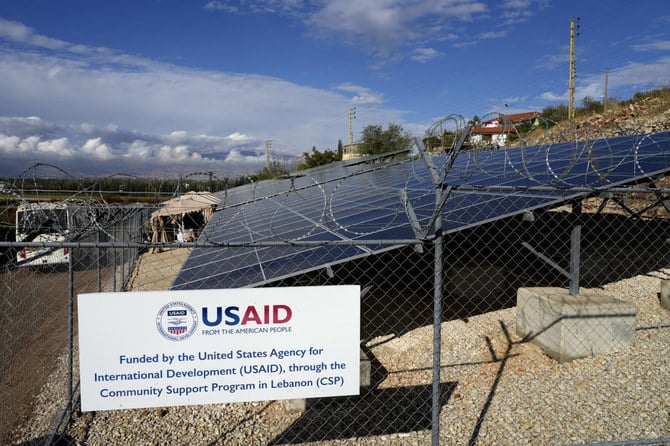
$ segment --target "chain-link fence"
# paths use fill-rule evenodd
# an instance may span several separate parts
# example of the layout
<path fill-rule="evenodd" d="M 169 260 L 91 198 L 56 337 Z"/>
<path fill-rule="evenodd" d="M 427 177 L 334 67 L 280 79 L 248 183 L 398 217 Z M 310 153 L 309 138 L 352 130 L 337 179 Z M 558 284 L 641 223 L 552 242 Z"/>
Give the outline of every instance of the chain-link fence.
<path fill-rule="evenodd" d="M 64 410 L 69 408 L 72 390 L 76 385 L 76 370 L 72 369 L 75 328 L 75 314 L 74 301 L 79 292 L 124 291 L 135 267 L 140 249 L 135 244 L 145 241 L 144 226 L 150 212 L 148 208 L 135 206 L 102 207 L 95 205 L 72 205 L 58 208 L 48 205 L 16 206 L 11 211 L 12 215 L 33 210 L 33 217 L 46 224 L 37 234 L 18 225 L 13 233 L 5 235 L 8 239 L 27 237 L 32 241 L 5 243 L 2 249 L 2 298 L 0 314 L 5 341 L 2 345 L 2 364 L 0 368 L 0 379 L 5 410 L 1 420 L 2 444 L 13 444 L 11 434 L 15 428 L 34 422 L 54 428 L 61 422 L 66 422 Z M 70 214 L 60 223 L 71 225 L 66 229 L 56 226 L 56 216 L 61 210 Z M 83 224 L 75 216 L 98 215 L 94 225 Z M 47 400 L 39 400 L 40 391 L 46 384 L 56 393 L 45 396 Z M 67 232 L 67 241 L 47 241 L 51 235 Z M 73 241 L 89 247 L 73 247 Z M 42 431 L 47 441 L 50 428 Z M 11 213 L 8 207 L 2 213 Z"/>
<path fill-rule="evenodd" d="M 636 174 L 622 175 L 625 157 L 618 157 L 616 144 L 604 146 L 608 159 L 597 157 L 595 144 L 568 152 L 561 169 L 547 161 L 550 150 L 522 152 L 519 161 L 502 151 L 469 155 L 459 167 L 453 157 L 385 163 L 353 164 L 304 176 L 249 185 L 216 194 L 218 206 L 193 207 L 181 201 L 175 211 L 168 206 L 69 204 L 65 206 L 33 206 L 38 224 L 22 230 L 26 209 L 15 205 L 16 225 L 1 243 L 2 330 L 2 444 L 48 444 L 399 444 L 670 444 L 670 298 L 663 289 L 670 289 L 669 192 L 666 163 L 649 172 L 641 145 L 636 143 L 631 165 Z M 270 401 L 81 412 L 76 296 L 83 293 L 341 285 L 360 285 L 360 395 L 299 401 Z M 534 180 L 531 185 L 505 182 L 518 177 Z M 55 210 L 68 214 L 65 231 Z M 504 163 L 492 166 L 489 159 L 500 154 Z M 586 154 L 585 171 L 579 172 L 580 155 Z M 598 182 L 597 187 L 581 180 L 591 178 Z M 603 176 L 614 181 L 602 187 Z"/>
<path fill-rule="evenodd" d="M 437 431 L 440 444 L 556 444 L 651 439 L 670 435 L 668 341 L 670 313 L 659 304 L 660 282 L 669 278 L 668 212 L 655 193 L 634 192 L 611 198 L 592 198 L 582 202 L 579 214 L 573 205 L 521 214 L 443 236 L 442 261 L 437 263 L 435 245 L 426 242 L 390 247 L 380 252 L 288 277 L 267 286 L 361 284 L 361 357 L 370 367 L 369 379 L 359 397 L 311 400 L 298 410 L 280 402 L 241 403 L 204 406 L 83 413 L 78 410 L 78 378 L 74 297 L 80 293 L 102 291 L 167 290 L 174 281 L 194 244 L 150 243 L 144 238 L 149 211 L 135 207 L 124 209 L 124 217 L 96 235 L 97 241 L 41 243 L 52 249 L 71 249 L 70 263 L 63 265 L 6 267 L 2 274 L 2 352 L 3 444 L 130 444 L 293 444 L 297 443 L 350 444 L 429 444 Z M 523 287 L 570 287 L 570 278 L 554 266 L 569 268 L 575 224 L 581 227 L 579 285 L 599 290 L 636 306 L 635 341 L 612 352 L 564 363 L 551 359 L 543 350 L 518 333 L 516 310 L 517 290 Z M 259 248 L 249 245 L 222 247 L 201 240 L 197 249 L 251 251 Z M 33 244 L 16 242 L 4 245 L 12 261 Z M 295 250 L 301 242 L 269 244 L 278 252 Z M 350 247 L 333 245 L 330 257 Z M 557 264 L 553 265 L 537 253 L 543 253 Z M 434 376 L 434 355 L 437 351 L 437 372 Z M 597 318 L 590 330 L 599 331 Z M 434 410 L 439 424 L 434 426 Z"/>

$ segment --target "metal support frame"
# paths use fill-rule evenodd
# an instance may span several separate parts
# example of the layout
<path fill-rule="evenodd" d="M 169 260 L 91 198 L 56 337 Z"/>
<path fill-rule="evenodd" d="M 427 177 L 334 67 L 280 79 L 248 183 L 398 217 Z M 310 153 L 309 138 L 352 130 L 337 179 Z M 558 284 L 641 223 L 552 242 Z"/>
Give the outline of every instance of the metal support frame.
<path fill-rule="evenodd" d="M 569 291 L 570 295 L 576 296 L 579 294 L 580 278 L 581 232 L 581 202 L 575 202 L 573 205 L 573 213 L 577 217 L 571 231 L 570 242 L 570 261 L 569 270 L 565 269 L 549 257 L 536 249 L 526 242 L 521 243 L 525 248 L 556 270 L 570 281 Z"/>
<path fill-rule="evenodd" d="M 610 190 L 603 192 L 599 195 L 603 200 L 595 213 L 600 215 L 607 205 L 607 203 L 611 201 L 618 205 L 623 211 L 632 217 L 640 218 L 650 210 L 661 205 L 668 212 L 670 212 L 670 192 L 666 189 L 656 187 L 652 181 L 652 188 L 631 188 L 613 191 Z M 656 197 L 656 201 L 642 209 L 637 211 L 632 210 L 626 203 L 626 201 L 614 195 L 614 192 L 619 192 L 624 194 L 639 193 L 653 193 Z"/>
<path fill-rule="evenodd" d="M 411 227 L 414 233 L 416 238 L 421 240 L 425 238 L 425 234 L 421 227 L 420 223 L 412 206 L 405 189 L 398 189 L 398 192 L 406 213 Z M 413 246 L 416 253 L 423 253 L 423 245 L 417 244 Z"/>

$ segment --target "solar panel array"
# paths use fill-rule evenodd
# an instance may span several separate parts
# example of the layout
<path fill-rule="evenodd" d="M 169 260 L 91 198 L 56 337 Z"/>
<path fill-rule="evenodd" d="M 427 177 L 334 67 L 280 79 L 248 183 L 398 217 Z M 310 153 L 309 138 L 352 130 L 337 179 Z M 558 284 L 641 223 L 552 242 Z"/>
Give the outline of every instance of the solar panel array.
<path fill-rule="evenodd" d="M 441 180 L 436 185 L 424 160 L 418 159 L 399 162 L 342 162 L 304 172 L 298 176 L 281 180 L 260 182 L 218 193 L 222 203 L 199 240 L 223 245 L 219 248 L 200 247 L 193 250 L 173 285 L 172 289 L 198 289 L 258 286 L 313 270 L 393 249 L 423 235 L 432 236 L 436 205 L 436 189 L 452 188 L 442 208 L 443 233 L 451 233 L 532 210 L 556 206 L 590 193 L 584 188 L 605 189 L 659 175 L 670 170 L 670 132 L 531 147 L 459 154 L 447 173 L 448 156 L 431 157 Z M 293 246 L 272 246 L 272 242 L 298 242 Z M 243 248 L 238 244 L 255 244 Z"/>

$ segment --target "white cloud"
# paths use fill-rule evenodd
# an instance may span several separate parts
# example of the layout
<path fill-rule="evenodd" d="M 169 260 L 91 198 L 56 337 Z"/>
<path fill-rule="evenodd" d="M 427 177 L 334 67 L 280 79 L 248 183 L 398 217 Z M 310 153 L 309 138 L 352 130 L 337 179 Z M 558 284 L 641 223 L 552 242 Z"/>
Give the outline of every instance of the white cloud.
<path fill-rule="evenodd" d="M 95 139 L 90 139 L 82 146 L 81 150 L 82 154 L 89 155 L 94 159 L 105 160 L 110 160 L 114 158 L 114 155 L 109 147 L 105 144 L 101 142 L 101 138 L 93 138 Z"/>
<path fill-rule="evenodd" d="M 74 152 L 67 138 L 58 138 L 58 139 L 46 141 L 40 141 L 37 145 L 37 151 L 49 154 L 53 154 L 59 157 L 68 158 L 73 156 Z"/>
<path fill-rule="evenodd" d="M 226 162 L 245 163 L 265 163 L 265 155 L 260 153 L 255 155 L 248 154 L 244 155 L 237 150 L 232 150 L 226 158 Z"/>
<path fill-rule="evenodd" d="M 364 47 L 381 57 L 391 56 L 394 49 L 422 40 L 441 40 L 444 36 L 447 22 L 452 21 L 467 22 L 489 10 L 485 3 L 480 1 L 428 0 L 418 0 L 411 2 L 400 0 L 384 0 L 373 3 L 368 3 L 357 0 L 334 0 L 325 3 L 323 7 L 313 13 L 306 19 L 306 23 L 320 35 L 346 39 L 351 44 Z"/>
<path fill-rule="evenodd" d="M 6 135 L 0 132 L 0 151 L 3 155 L 11 153 L 16 150 L 20 141 L 20 138 L 16 136 Z"/>
<path fill-rule="evenodd" d="M 614 88 L 622 86 L 644 86 L 654 88 L 668 86 L 670 69 L 670 57 L 664 57 L 649 63 L 635 63 L 631 62 L 624 66 L 610 71 L 609 78 L 610 86 Z M 597 82 L 599 77 L 595 76 L 590 82 Z M 603 79 L 601 74 L 600 79 Z"/>
<path fill-rule="evenodd" d="M 174 131 L 169 134 L 169 137 L 178 140 L 186 137 L 188 134 L 187 132 L 182 130 L 183 131 Z"/>
<path fill-rule="evenodd" d="M 552 70 L 565 65 L 569 60 L 569 52 L 567 46 L 564 52 L 562 48 L 559 53 L 555 54 L 551 54 L 545 55 L 536 64 L 533 68 L 536 69 L 541 69 Z"/>
<path fill-rule="evenodd" d="M 225 154 L 234 149 L 264 148 L 264 140 L 271 140 L 273 150 L 297 155 L 315 146 L 321 149 L 332 146 L 349 133 L 346 112 L 353 102 L 363 109 L 383 103 L 383 96 L 366 88 L 352 85 L 331 91 L 304 86 L 273 77 L 197 70 L 168 65 L 126 55 L 103 48 L 89 48 L 46 39 L 21 24 L 4 20 L 0 24 L 0 37 L 31 46 L 28 50 L 0 48 L 0 131 L 3 135 L 2 154 L 11 146 L 15 162 L 19 154 L 23 160 L 70 158 L 73 168 L 88 162 L 91 169 L 105 165 L 92 165 L 93 160 L 117 162 L 116 170 L 128 166 L 135 169 L 145 166 L 147 160 L 168 168 L 170 158 L 208 166 L 212 169 L 227 170 L 239 168 L 225 163 Z M 387 122 L 399 122 L 400 111 L 375 109 L 375 118 Z M 365 114 L 361 113 L 360 126 L 366 125 Z M 60 48 L 61 52 L 53 52 L 50 48 Z"/>
<path fill-rule="evenodd" d="M 131 143 L 128 147 L 126 151 L 123 155 L 126 158 L 139 161 L 148 161 L 151 157 L 151 147 L 147 142 L 136 140 Z"/>
<path fill-rule="evenodd" d="M 485 40 L 496 39 L 503 38 L 507 36 L 507 31 L 494 31 L 496 32 L 491 31 L 493 32 L 488 32 L 480 34 L 479 37 L 480 39 Z"/>
<path fill-rule="evenodd" d="M 632 49 L 636 51 L 666 51 L 670 50 L 670 41 L 666 40 L 664 41 L 659 41 L 643 44 L 632 45 Z"/>
<path fill-rule="evenodd" d="M 398 55 L 399 50 L 407 52 L 412 60 L 425 61 L 412 47 L 424 45 L 428 42 L 452 41 L 455 47 L 465 47 L 476 43 L 482 39 L 504 38 L 508 35 L 509 29 L 501 29 L 483 34 L 475 41 L 469 32 L 454 33 L 453 30 L 478 22 L 485 22 L 494 27 L 504 26 L 508 28 L 531 18 L 537 10 L 548 6 L 548 0 L 511 0 L 498 4 L 477 0 L 416 0 L 409 2 L 402 0 L 382 0 L 372 3 L 355 0 L 332 0 L 318 4 L 319 8 L 313 11 L 306 11 L 304 21 L 317 35 L 343 40 L 351 45 L 364 48 L 373 54 L 376 58 L 386 62 L 405 58 Z"/>
<path fill-rule="evenodd" d="M 524 102 L 528 100 L 529 99 L 525 96 L 516 96 L 512 97 L 507 97 L 503 99 L 504 103 L 509 104 Z"/>
<path fill-rule="evenodd" d="M 337 85 L 336 88 L 337 90 L 355 94 L 351 98 L 351 103 L 355 105 L 379 105 L 383 103 L 384 99 L 383 94 L 373 92 L 368 88 L 348 83 Z"/>
<path fill-rule="evenodd" d="M 28 153 L 32 154 L 34 153 L 38 153 L 38 145 L 41 139 L 37 136 L 30 136 L 22 140 L 17 141 L 15 148 L 19 153 L 23 152 L 24 153 Z M 5 153 L 8 155 L 11 155 L 11 151 Z"/>
<path fill-rule="evenodd" d="M 230 5 L 228 2 L 220 1 L 209 1 L 204 7 L 204 9 L 216 10 L 220 10 L 228 12 L 238 12 L 239 8 L 234 5 Z"/>
<path fill-rule="evenodd" d="M 34 135 L 23 138 L 16 136 L 0 133 L 0 152 L 5 159 L 14 159 L 18 157 L 22 157 L 29 156 L 33 158 L 42 157 L 49 160 L 62 160 L 71 158 L 76 154 L 76 150 L 71 146 L 70 142 L 67 138 L 47 139 L 42 139 L 40 136 Z"/>
<path fill-rule="evenodd" d="M 314 35 L 327 39 L 335 39 L 373 54 L 376 60 L 371 66 L 380 67 L 386 63 L 403 59 L 407 57 L 423 62 L 427 56 L 416 53 L 412 48 L 424 45 L 428 42 L 437 42 L 458 39 L 461 33 L 453 33 L 454 27 L 478 20 L 491 21 L 489 6 L 483 0 L 414 0 L 410 2 L 403 0 L 381 0 L 371 3 L 358 0 L 336 0 L 309 2 L 301 0 L 217 0 L 206 3 L 205 9 L 239 14 L 260 13 L 266 14 L 270 13 L 301 20 Z M 543 3 L 544 0 L 510 1 L 502 13 L 526 17 L 532 15 L 533 4 Z"/>
<path fill-rule="evenodd" d="M 235 132 L 231 134 L 226 137 L 232 141 L 240 142 L 238 141 L 248 141 L 252 138 L 250 138 L 246 135 L 238 133 L 239 132 Z"/>
<path fill-rule="evenodd" d="M 214 0 L 208 2 L 203 9 L 222 11 L 233 13 L 270 13 L 294 16 L 301 16 L 305 5 L 302 0 L 245 0 L 241 1 L 229 0 Z"/>
<path fill-rule="evenodd" d="M 11 41 L 54 50 L 64 49 L 68 46 L 67 42 L 60 40 L 51 38 L 37 34 L 30 28 L 19 22 L 15 22 L 0 18 L 0 37 L 4 38 Z"/>
<path fill-rule="evenodd" d="M 560 95 L 558 95 L 552 92 L 545 92 L 539 95 L 539 98 L 546 101 L 552 102 L 561 101 L 565 101 L 568 99 L 568 95 L 567 90 L 564 94 Z"/>
<path fill-rule="evenodd" d="M 156 147 L 153 156 L 164 162 L 180 162 L 192 160 L 198 160 L 202 158 L 198 153 L 192 152 L 188 146 L 184 145 L 171 146 L 167 145 Z"/>
<path fill-rule="evenodd" d="M 422 63 L 435 58 L 440 55 L 439 51 L 433 48 L 416 48 L 413 55 L 412 54 L 411 59 Z"/>
<path fill-rule="evenodd" d="M 528 21 L 538 9 L 546 8 L 549 4 L 549 0 L 507 0 L 500 5 L 500 10 L 505 20 L 502 24 L 506 26 L 519 24 Z"/>
<path fill-rule="evenodd" d="M 148 174 L 169 176 L 190 171 L 213 171 L 220 175 L 230 176 L 241 175 L 261 169 L 265 162 L 264 141 L 257 141 L 238 133 L 229 138 L 205 135 L 193 135 L 186 131 L 175 131 L 165 135 L 150 135 L 111 128 L 97 128 L 89 123 L 76 126 L 60 126 L 38 118 L 14 118 L 0 117 L 0 158 L 4 160 L 0 167 L 0 175 L 15 175 L 37 162 L 50 163 L 71 174 L 97 175 L 123 172 L 129 174 L 144 175 Z M 274 151 L 272 157 L 292 164 L 295 156 Z M 255 146 L 258 150 L 247 150 L 248 145 Z M 64 133 L 69 137 L 54 137 Z"/>
<path fill-rule="evenodd" d="M 608 88 L 609 87 L 608 95 L 614 98 L 617 94 L 617 90 L 632 88 L 639 91 L 668 86 L 668 73 L 670 73 L 670 57 L 665 57 L 649 63 L 629 63 L 625 66 L 609 70 Z M 575 89 L 575 100 L 578 104 L 587 96 L 600 101 L 604 95 L 604 86 L 603 75 L 600 73 L 595 75 L 580 77 Z M 539 95 L 540 99 L 551 101 L 568 101 L 568 92 L 566 91 L 562 94 L 556 94 L 552 92 L 545 92 Z"/>

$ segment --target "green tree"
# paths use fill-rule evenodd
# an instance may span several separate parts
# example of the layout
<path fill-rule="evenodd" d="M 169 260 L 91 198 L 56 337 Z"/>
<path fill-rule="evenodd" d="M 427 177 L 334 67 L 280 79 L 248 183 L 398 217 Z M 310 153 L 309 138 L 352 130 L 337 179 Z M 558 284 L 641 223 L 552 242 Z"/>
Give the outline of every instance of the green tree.
<path fill-rule="evenodd" d="M 441 136 L 438 134 L 433 134 L 427 133 L 423 140 L 425 147 L 429 150 L 435 149 L 439 147 L 444 148 L 448 150 L 454 145 L 454 142 L 457 138 L 457 134 L 456 132 L 444 130 Z"/>
<path fill-rule="evenodd" d="M 275 179 L 281 176 L 289 173 L 289 170 L 282 164 L 278 162 L 274 161 L 267 165 L 255 175 L 247 177 L 245 182 L 254 181 L 258 181 L 268 179 Z"/>
<path fill-rule="evenodd" d="M 296 168 L 298 170 L 302 170 L 314 167 L 321 165 L 328 164 L 338 160 L 338 154 L 331 150 L 327 149 L 322 152 L 318 150 L 313 145 L 311 154 L 307 152 L 303 152 L 304 161 L 299 164 Z"/>
<path fill-rule="evenodd" d="M 342 160 L 343 158 L 343 147 L 342 140 L 340 139 L 338 139 L 337 154 L 337 160 Z"/>
<path fill-rule="evenodd" d="M 541 121 L 548 127 L 555 125 L 555 123 L 563 121 L 567 119 L 568 113 L 568 106 L 564 104 L 560 104 L 555 106 L 548 106 L 543 109 L 541 117 Z"/>
<path fill-rule="evenodd" d="M 423 143 L 425 147 L 429 150 L 436 148 L 441 146 L 441 140 L 439 136 L 435 135 L 427 135 L 427 136 L 423 138 Z"/>
<path fill-rule="evenodd" d="M 480 127 L 481 125 L 481 119 L 478 115 L 474 115 L 472 119 L 467 124 L 473 127 Z"/>
<path fill-rule="evenodd" d="M 600 102 L 589 96 L 585 96 L 582 101 L 582 107 L 580 111 L 582 115 L 591 115 L 599 113 L 602 113 L 603 109 L 603 104 Z"/>
<path fill-rule="evenodd" d="M 409 150 L 412 145 L 412 138 L 410 134 L 404 131 L 402 126 L 398 124 L 390 123 L 385 131 L 381 125 L 368 125 L 362 130 L 361 137 L 361 153 L 366 154 L 379 154 L 403 150 Z"/>

